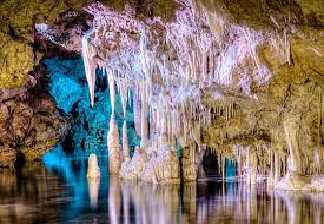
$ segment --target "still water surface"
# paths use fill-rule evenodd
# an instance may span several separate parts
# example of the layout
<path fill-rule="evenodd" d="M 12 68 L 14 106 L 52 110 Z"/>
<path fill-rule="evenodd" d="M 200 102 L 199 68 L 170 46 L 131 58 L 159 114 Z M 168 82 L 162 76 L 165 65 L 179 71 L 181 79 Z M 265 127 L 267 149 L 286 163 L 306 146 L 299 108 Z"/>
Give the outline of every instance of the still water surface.
<path fill-rule="evenodd" d="M 246 187 L 243 182 L 233 181 L 222 182 L 216 178 L 210 178 L 200 181 L 196 184 L 191 183 L 169 186 L 154 186 L 147 184 L 128 183 L 120 182 L 117 178 L 109 177 L 104 171 L 99 181 L 87 181 L 86 174 L 87 160 L 61 159 L 54 162 L 45 161 L 45 165 L 36 165 L 32 167 L 26 167 L 13 173 L 7 170 L 0 170 L 0 223 L 22 223 L 26 224 L 33 223 L 110 223 L 114 224 L 123 223 L 149 224 L 200 223 L 276 223 L 305 224 L 309 223 L 324 224 L 324 195 L 317 193 L 299 194 L 301 193 L 267 191 L 265 184 L 260 184 L 253 188 Z M 106 159 L 102 159 L 101 167 L 106 163 Z"/>

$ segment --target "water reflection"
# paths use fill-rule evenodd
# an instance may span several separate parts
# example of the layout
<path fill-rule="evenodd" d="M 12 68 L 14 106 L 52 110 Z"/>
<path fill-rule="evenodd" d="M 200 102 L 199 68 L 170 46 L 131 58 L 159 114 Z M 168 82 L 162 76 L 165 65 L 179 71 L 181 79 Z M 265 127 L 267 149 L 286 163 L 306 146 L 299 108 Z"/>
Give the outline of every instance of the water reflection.
<path fill-rule="evenodd" d="M 99 189 L 100 183 L 100 178 L 96 178 L 98 179 L 88 179 L 88 184 L 90 200 L 90 204 L 92 209 L 93 209 L 97 208 L 98 204 Z"/>
<path fill-rule="evenodd" d="M 26 168 L 14 174 L 6 170 L 0 170 L 0 223 L 109 223 L 116 224 L 123 223 L 127 224 L 134 223 L 138 224 L 207 223 L 279 223 L 311 223 L 320 224 L 324 222 L 324 193 L 309 193 L 305 194 L 293 192 L 277 192 L 267 191 L 266 186 L 261 184 L 251 188 L 240 182 L 233 181 L 224 183 L 216 179 L 209 179 L 196 183 L 188 183 L 181 185 L 151 186 L 153 185 L 127 182 L 120 182 L 118 178 L 108 177 L 102 174 L 100 180 L 93 182 L 86 178 L 87 161 L 77 161 L 65 158 L 53 163 L 47 169 L 40 167 Z M 100 171 L 104 167 L 102 163 L 103 158 L 99 158 Z"/>

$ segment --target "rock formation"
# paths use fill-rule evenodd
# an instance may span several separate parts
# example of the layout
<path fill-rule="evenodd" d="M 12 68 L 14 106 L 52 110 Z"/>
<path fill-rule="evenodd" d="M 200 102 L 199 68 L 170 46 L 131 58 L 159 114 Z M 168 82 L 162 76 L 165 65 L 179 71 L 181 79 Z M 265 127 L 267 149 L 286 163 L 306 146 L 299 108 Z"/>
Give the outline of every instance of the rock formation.
<path fill-rule="evenodd" d="M 97 156 L 95 154 L 91 154 L 89 158 L 88 159 L 88 163 L 87 178 L 90 179 L 96 179 L 100 178 L 100 170 L 99 168 Z"/>
<path fill-rule="evenodd" d="M 118 174 L 120 169 L 121 159 L 121 154 L 120 150 L 119 137 L 118 128 L 115 122 L 114 118 L 111 118 L 110 123 L 110 128 L 107 139 L 108 144 L 109 158 L 109 163 L 110 173 L 113 174 Z"/>
<path fill-rule="evenodd" d="M 15 160 L 16 154 L 22 154 L 25 159 L 30 161 L 39 160 L 41 156 L 57 143 L 65 134 L 68 127 L 67 121 L 60 115 L 49 95 L 45 93 L 40 93 L 34 89 L 0 89 L 0 154 L 1 158 L 7 157 L 4 155 L 10 153 L 12 160 L 8 158 L 7 162 L 11 161 L 9 166 L 12 166 Z M 2 162 L 0 162 L 0 165 L 5 166 L 9 165 Z"/>
<path fill-rule="evenodd" d="M 86 4 L 83 9 L 85 23 L 72 24 L 71 32 L 63 38 L 66 27 L 61 24 L 70 24 L 72 20 L 62 17 L 57 22 L 38 21 L 33 25 L 40 39 L 47 40 L 70 51 L 79 51 L 83 58 L 91 105 L 95 106 L 96 69 L 102 71 L 107 78 L 112 108 L 107 144 L 110 157 L 110 173 L 118 174 L 124 179 L 141 180 L 156 183 L 179 182 L 182 175 L 185 180 L 196 180 L 200 165 L 199 155 L 210 149 L 219 155 L 218 165 L 225 178 L 226 159 L 236 162 L 238 175 L 242 176 L 252 185 L 265 177 L 270 185 L 289 186 L 284 189 L 321 189 L 322 177 L 324 166 L 324 100 L 323 96 L 324 82 L 323 6 L 321 2 L 274 0 L 267 1 L 247 0 L 240 1 L 182 0 L 159 1 L 119 4 L 102 1 Z M 125 118 L 127 102 L 131 102 L 134 112 L 134 127 L 142 142 L 132 157 L 127 144 L 127 122 L 123 123 L 122 140 L 120 142 L 115 117 L 115 94 L 120 94 Z M 302 186 L 296 187 L 289 183 L 297 179 Z M 166 5 L 173 5 L 172 9 L 166 9 Z"/>

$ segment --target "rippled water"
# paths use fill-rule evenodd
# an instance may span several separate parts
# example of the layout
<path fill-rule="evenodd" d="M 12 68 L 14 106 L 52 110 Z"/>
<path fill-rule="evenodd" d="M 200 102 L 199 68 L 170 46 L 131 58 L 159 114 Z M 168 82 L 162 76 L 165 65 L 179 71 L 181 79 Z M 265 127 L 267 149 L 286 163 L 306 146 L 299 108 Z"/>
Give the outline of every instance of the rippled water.
<path fill-rule="evenodd" d="M 320 224 L 324 223 L 324 195 L 312 193 L 305 194 L 289 192 L 268 192 L 262 183 L 253 188 L 247 188 L 242 182 L 232 181 L 225 182 L 212 178 L 200 181 L 196 184 L 192 183 L 168 186 L 154 186 L 147 184 L 127 183 L 121 182 L 117 179 L 103 175 L 99 181 L 88 182 L 86 178 L 86 160 L 72 160 L 60 161 L 60 166 L 52 164 L 45 168 L 39 165 L 18 170 L 14 173 L 7 170 L 0 170 L 0 223 L 113 223 L 163 224 L 182 223 L 289 223 L 315 223 Z"/>

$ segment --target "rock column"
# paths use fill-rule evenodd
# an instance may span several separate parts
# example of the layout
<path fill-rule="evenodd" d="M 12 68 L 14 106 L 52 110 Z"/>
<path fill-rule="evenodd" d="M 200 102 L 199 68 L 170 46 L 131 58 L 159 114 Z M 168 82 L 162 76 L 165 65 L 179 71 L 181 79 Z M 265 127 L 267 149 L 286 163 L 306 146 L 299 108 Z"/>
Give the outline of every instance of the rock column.
<path fill-rule="evenodd" d="M 189 147 L 184 148 L 183 155 L 182 163 L 183 167 L 183 177 L 184 181 L 195 181 L 197 178 L 197 171 L 198 169 L 196 161 L 196 154 L 195 149 L 193 145 L 192 145 Z"/>
<path fill-rule="evenodd" d="M 288 170 L 289 174 L 295 174 L 297 175 L 302 173 L 302 167 L 301 158 L 299 150 L 298 137 L 298 120 L 297 116 L 290 116 L 285 119 L 284 124 L 284 128 L 286 139 L 287 145 L 289 150 L 288 165 Z"/>
<path fill-rule="evenodd" d="M 115 121 L 113 117 L 110 121 L 110 129 L 108 135 L 107 144 L 108 142 L 109 158 L 109 168 L 110 174 L 119 174 L 120 167 L 121 163 L 120 158 L 120 150 L 119 137 L 118 128 L 115 122 Z"/>

